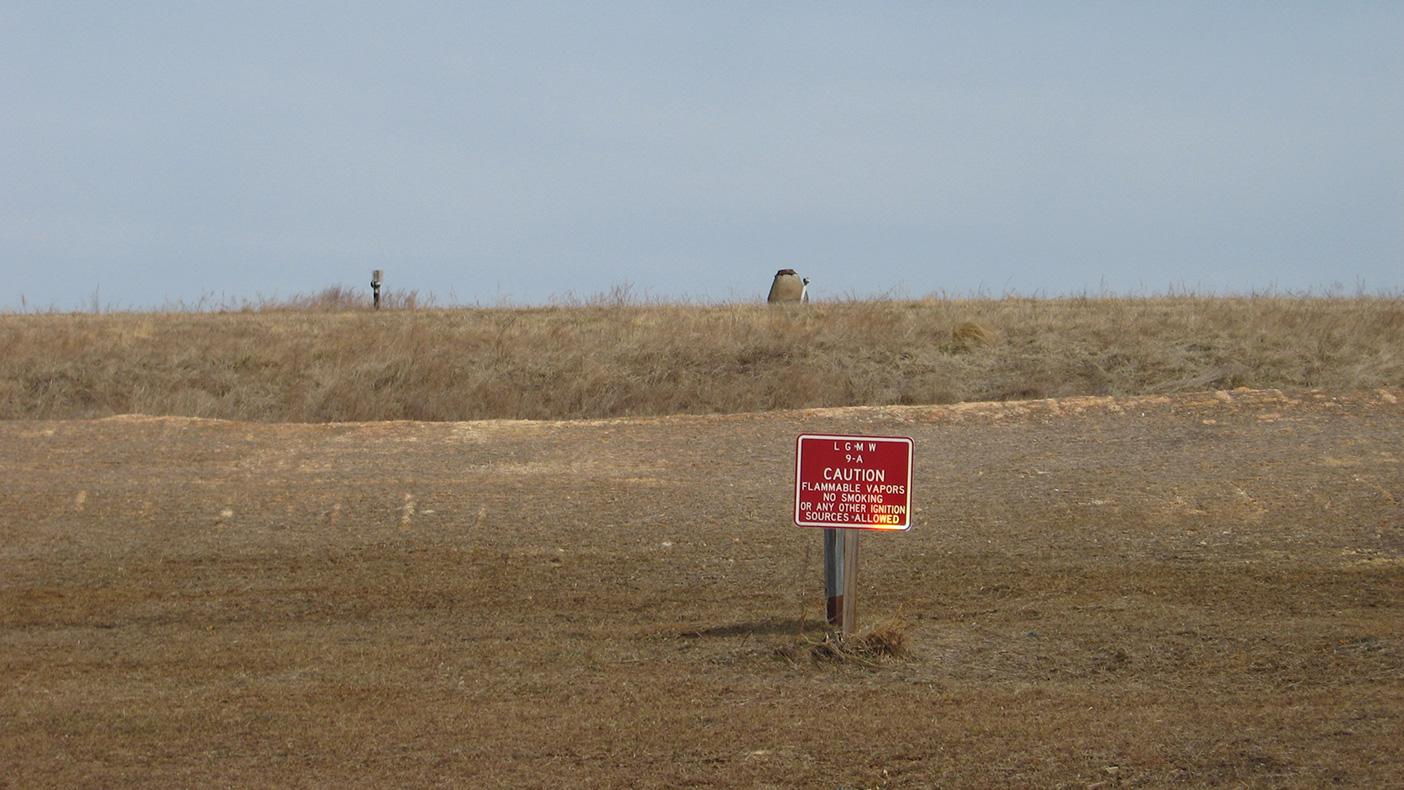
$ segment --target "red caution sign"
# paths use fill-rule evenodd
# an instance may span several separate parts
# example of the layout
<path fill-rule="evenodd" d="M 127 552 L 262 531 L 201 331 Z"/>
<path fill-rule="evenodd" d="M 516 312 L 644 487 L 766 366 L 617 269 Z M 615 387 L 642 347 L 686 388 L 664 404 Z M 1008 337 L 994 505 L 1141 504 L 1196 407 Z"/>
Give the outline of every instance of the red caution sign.
<path fill-rule="evenodd" d="M 825 435 L 802 435 L 797 438 L 794 523 L 798 526 L 811 527 L 890 530 L 908 530 L 911 525 L 910 499 L 913 445 L 911 438 Z"/>

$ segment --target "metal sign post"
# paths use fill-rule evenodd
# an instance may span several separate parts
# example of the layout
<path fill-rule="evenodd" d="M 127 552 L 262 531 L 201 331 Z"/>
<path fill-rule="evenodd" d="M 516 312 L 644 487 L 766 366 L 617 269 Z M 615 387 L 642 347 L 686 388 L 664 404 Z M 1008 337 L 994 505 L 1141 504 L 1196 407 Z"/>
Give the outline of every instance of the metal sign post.
<path fill-rule="evenodd" d="M 910 497 L 913 444 L 911 438 L 821 435 L 802 435 L 797 438 L 794 523 L 798 526 L 824 527 L 826 618 L 831 625 L 840 624 L 845 637 L 856 631 L 856 607 L 858 536 L 860 530 L 906 530 L 910 528 Z"/>
<path fill-rule="evenodd" d="M 844 546 L 843 531 L 836 529 L 824 529 L 824 553 L 825 561 L 824 572 L 826 603 L 826 622 L 830 625 L 841 625 L 843 613 L 843 594 Z"/>
<path fill-rule="evenodd" d="M 859 530 L 848 529 L 844 531 L 843 564 L 844 589 L 842 599 L 842 635 L 847 638 L 855 633 L 857 624 L 856 608 L 858 546 Z"/>

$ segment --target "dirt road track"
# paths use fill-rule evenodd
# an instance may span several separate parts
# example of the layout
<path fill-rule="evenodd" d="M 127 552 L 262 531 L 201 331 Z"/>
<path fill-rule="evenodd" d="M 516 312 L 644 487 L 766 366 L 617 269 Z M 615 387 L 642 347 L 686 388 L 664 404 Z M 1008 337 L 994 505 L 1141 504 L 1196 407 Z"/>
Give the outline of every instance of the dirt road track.
<path fill-rule="evenodd" d="M 756 786 L 795 787 L 1176 786 L 1292 787 L 1404 785 L 1404 393 L 1323 394 L 1234 391 L 1190 396 L 853 409 L 609 421 L 273 425 L 132 416 L 87 422 L 0 422 L 0 766 L 0 787 L 353 786 Z M 820 532 L 789 525 L 794 436 L 807 432 L 912 436 L 916 445 L 913 530 L 863 536 L 859 613 L 865 624 L 896 617 L 908 637 L 909 657 L 873 665 L 810 660 L 822 610 Z"/>

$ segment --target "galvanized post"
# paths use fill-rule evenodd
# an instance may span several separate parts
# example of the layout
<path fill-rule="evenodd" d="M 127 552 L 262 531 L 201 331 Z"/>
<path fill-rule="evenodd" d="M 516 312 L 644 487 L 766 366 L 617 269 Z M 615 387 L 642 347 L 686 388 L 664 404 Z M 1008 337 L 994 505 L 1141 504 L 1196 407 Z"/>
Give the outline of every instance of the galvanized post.
<path fill-rule="evenodd" d="M 858 552 L 858 541 L 859 529 L 844 529 L 843 560 L 842 633 L 845 638 L 852 636 L 857 631 L 856 610 L 856 587 Z"/>

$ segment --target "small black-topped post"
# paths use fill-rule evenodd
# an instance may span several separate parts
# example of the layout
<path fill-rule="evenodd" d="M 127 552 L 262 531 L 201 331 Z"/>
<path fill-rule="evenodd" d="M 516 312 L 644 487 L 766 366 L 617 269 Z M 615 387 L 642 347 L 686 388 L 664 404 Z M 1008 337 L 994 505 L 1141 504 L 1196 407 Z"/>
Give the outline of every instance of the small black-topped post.
<path fill-rule="evenodd" d="M 380 291 L 382 283 L 383 270 L 373 270 L 371 284 L 373 295 L 373 303 L 374 309 L 380 309 Z"/>

